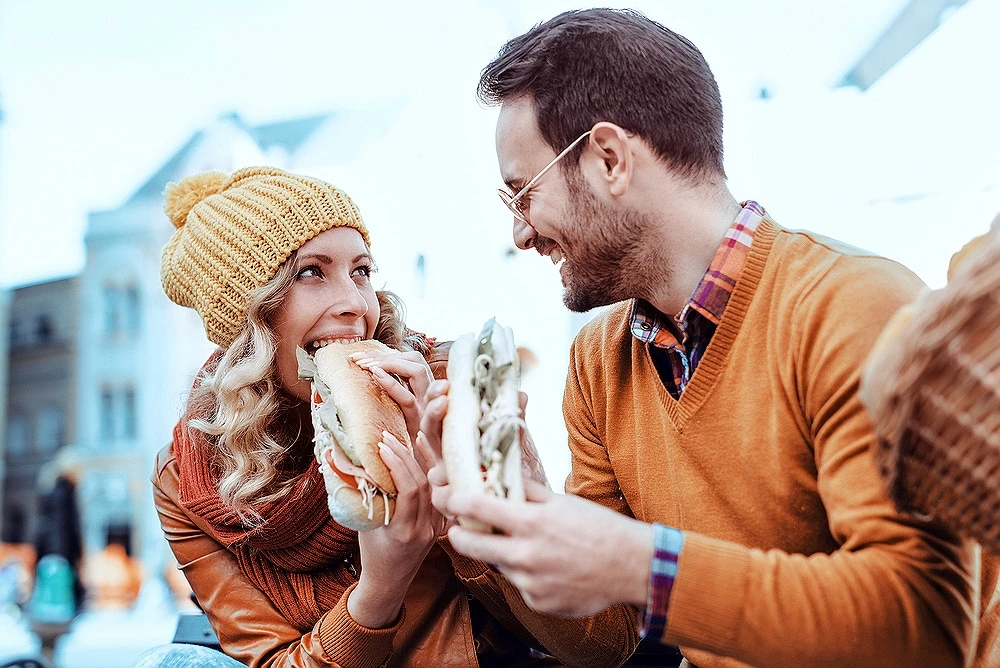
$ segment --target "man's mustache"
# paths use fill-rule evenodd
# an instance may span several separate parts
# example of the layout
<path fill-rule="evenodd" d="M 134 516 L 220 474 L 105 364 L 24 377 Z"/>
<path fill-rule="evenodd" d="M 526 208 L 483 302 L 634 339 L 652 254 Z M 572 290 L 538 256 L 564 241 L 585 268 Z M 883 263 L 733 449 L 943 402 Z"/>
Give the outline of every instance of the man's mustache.
<path fill-rule="evenodd" d="M 538 235 L 535 239 L 533 245 L 538 253 L 542 255 L 546 255 L 559 245 L 553 240 L 544 236 Z"/>

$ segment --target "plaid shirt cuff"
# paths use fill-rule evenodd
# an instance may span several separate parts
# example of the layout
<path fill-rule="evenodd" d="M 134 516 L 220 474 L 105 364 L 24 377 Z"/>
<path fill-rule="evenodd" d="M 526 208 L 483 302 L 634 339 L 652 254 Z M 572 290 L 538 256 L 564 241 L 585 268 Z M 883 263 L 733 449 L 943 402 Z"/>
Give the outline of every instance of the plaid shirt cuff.
<path fill-rule="evenodd" d="M 658 642 L 662 639 L 666 626 L 670 595 L 673 583 L 677 575 L 679 556 L 683 547 L 684 535 L 680 530 L 654 523 L 654 550 L 652 558 L 648 601 L 643 626 L 640 632 L 642 638 Z"/>

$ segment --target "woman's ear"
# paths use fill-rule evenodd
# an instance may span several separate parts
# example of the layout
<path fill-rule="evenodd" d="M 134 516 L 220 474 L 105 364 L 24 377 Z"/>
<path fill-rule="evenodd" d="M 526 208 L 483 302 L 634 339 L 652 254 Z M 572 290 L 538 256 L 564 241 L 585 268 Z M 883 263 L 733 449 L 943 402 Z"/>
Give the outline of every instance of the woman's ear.
<path fill-rule="evenodd" d="M 609 122 L 600 122 L 593 126 L 589 143 L 593 158 L 592 168 L 597 174 L 599 182 L 603 183 L 613 197 L 619 197 L 625 194 L 630 184 L 635 165 L 635 157 L 632 152 L 631 137 L 622 127 Z"/>

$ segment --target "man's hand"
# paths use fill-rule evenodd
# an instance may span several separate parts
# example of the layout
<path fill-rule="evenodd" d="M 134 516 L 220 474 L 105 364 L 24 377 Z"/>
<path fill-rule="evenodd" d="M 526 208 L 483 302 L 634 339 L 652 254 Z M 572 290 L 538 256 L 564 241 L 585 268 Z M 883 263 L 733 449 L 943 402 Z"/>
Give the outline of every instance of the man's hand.
<path fill-rule="evenodd" d="M 503 534 L 481 534 L 453 524 L 448 534 L 454 548 L 463 554 L 495 565 L 521 592 L 527 604 L 540 612 L 578 616 L 593 614 L 615 603 L 626 602 L 642 608 L 647 602 L 653 543 L 653 527 L 575 496 L 555 494 L 542 485 L 525 480 L 527 503 L 512 502 L 483 494 L 454 494 L 447 500 L 446 515 L 472 518 L 497 528 Z"/>
<path fill-rule="evenodd" d="M 446 471 L 441 454 L 442 450 L 441 442 L 444 416 L 447 412 L 449 383 L 443 379 L 431 382 L 423 397 L 424 412 L 421 422 L 421 428 L 415 443 L 415 453 L 422 466 L 427 472 L 427 477 L 432 489 L 432 504 L 452 522 L 455 518 L 446 514 L 447 503 L 450 492 Z M 533 480 L 547 487 L 549 483 L 540 459 L 528 429 L 520 429 L 520 435 L 522 476 L 527 480 Z M 519 396 L 521 414 L 523 419 L 528 397 L 523 391 Z"/>

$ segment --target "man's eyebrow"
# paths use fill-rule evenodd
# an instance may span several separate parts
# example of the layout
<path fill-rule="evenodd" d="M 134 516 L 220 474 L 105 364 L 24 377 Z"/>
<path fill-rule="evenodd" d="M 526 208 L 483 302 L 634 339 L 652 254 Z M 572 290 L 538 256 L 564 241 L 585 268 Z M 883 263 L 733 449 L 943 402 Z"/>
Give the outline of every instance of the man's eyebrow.
<path fill-rule="evenodd" d="M 505 185 L 507 186 L 511 194 L 515 194 L 520 191 L 523 186 L 524 180 L 521 178 L 512 177 L 504 180 Z"/>

